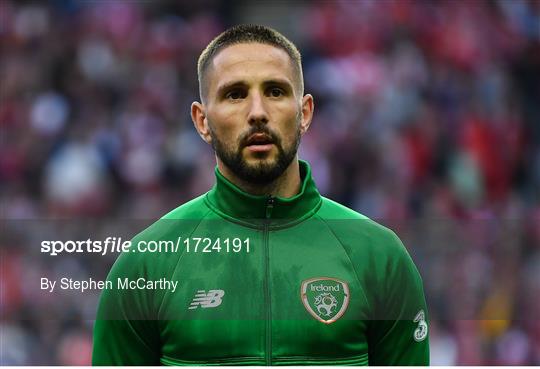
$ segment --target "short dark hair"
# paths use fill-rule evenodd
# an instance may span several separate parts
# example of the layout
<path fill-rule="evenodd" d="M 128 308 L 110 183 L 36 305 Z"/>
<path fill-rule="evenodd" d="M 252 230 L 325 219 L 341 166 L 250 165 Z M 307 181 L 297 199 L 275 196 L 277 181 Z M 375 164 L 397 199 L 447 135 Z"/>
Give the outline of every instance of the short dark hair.
<path fill-rule="evenodd" d="M 226 30 L 211 41 L 199 56 L 197 68 L 199 87 L 199 93 L 202 100 L 205 95 L 205 75 L 210 64 L 213 59 L 220 51 L 229 46 L 244 43 L 259 43 L 274 46 L 283 50 L 288 54 L 291 59 L 294 68 L 298 75 L 299 90 L 303 94 L 304 87 L 301 60 L 301 55 L 296 46 L 290 40 L 274 29 L 262 25 L 246 24 L 234 26 Z"/>

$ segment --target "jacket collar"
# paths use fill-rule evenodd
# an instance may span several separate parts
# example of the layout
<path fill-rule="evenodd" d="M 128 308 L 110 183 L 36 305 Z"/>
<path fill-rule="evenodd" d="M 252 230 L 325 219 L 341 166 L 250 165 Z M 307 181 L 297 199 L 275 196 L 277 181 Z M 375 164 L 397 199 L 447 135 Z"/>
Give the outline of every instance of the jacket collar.
<path fill-rule="evenodd" d="M 299 221 L 310 216 L 317 210 L 321 203 L 322 199 L 317 189 L 314 181 L 311 175 L 311 168 L 307 162 L 299 160 L 300 173 L 302 184 L 298 194 L 290 198 L 285 198 L 269 196 L 256 196 L 245 192 L 227 179 L 221 174 L 216 166 L 215 170 L 216 180 L 216 184 L 207 194 L 207 199 L 211 207 L 219 213 L 235 220 L 251 223 L 251 220 L 258 224 L 262 220 L 267 219 L 280 221 L 278 223 Z"/>

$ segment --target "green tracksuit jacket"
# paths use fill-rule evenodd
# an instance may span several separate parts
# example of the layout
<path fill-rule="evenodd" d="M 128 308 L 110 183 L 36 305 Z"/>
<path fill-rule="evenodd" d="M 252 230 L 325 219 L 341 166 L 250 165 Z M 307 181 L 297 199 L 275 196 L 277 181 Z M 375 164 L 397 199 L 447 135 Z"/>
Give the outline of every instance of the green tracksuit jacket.
<path fill-rule="evenodd" d="M 342 365 L 429 365 L 429 353 L 427 313 L 421 278 L 406 249 L 392 231 L 347 208 L 320 195 L 312 179 L 309 164 L 300 160 L 302 183 L 300 194 L 288 199 L 249 195 L 228 181 L 216 170 L 216 185 L 207 193 L 177 208 L 134 238 L 130 251 L 122 253 L 113 266 L 107 279 L 113 287 L 102 291 L 94 328 L 93 365 Z"/>

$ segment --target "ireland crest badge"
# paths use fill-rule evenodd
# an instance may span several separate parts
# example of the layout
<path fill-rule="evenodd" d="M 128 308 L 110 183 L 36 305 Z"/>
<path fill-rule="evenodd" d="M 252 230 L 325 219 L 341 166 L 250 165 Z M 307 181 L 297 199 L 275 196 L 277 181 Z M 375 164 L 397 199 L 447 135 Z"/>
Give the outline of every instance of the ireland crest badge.
<path fill-rule="evenodd" d="M 334 322 L 344 314 L 348 306 L 350 296 L 348 284 L 345 282 L 336 278 L 322 277 L 318 277 L 303 281 L 301 285 L 301 298 L 304 306 L 309 313 L 315 318 L 321 322 L 326 324 L 330 324 Z"/>

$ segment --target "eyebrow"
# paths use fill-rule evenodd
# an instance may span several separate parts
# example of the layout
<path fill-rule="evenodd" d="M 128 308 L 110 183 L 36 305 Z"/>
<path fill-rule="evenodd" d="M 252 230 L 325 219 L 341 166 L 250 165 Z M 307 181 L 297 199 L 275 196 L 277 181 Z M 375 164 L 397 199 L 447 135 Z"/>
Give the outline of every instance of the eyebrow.
<path fill-rule="evenodd" d="M 247 83 L 246 82 L 241 80 L 242 81 L 234 81 L 226 83 L 217 88 L 217 95 L 220 96 L 226 91 L 236 87 L 246 87 L 247 85 Z"/>
<path fill-rule="evenodd" d="M 249 86 L 247 82 L 243 80 L 238 81 L 234 81 L 226 83 L 218 87 L 217 91 L 217 95 L 220 96 L 224 92 L 236 87 L 244 87 Z M 263 86 L 269 86 L 276 85 L 286 87 L 291 91 L 293 91 L 294 87 L 287 79 L 281 79 L 272 79 L 263 81 Z"/>

